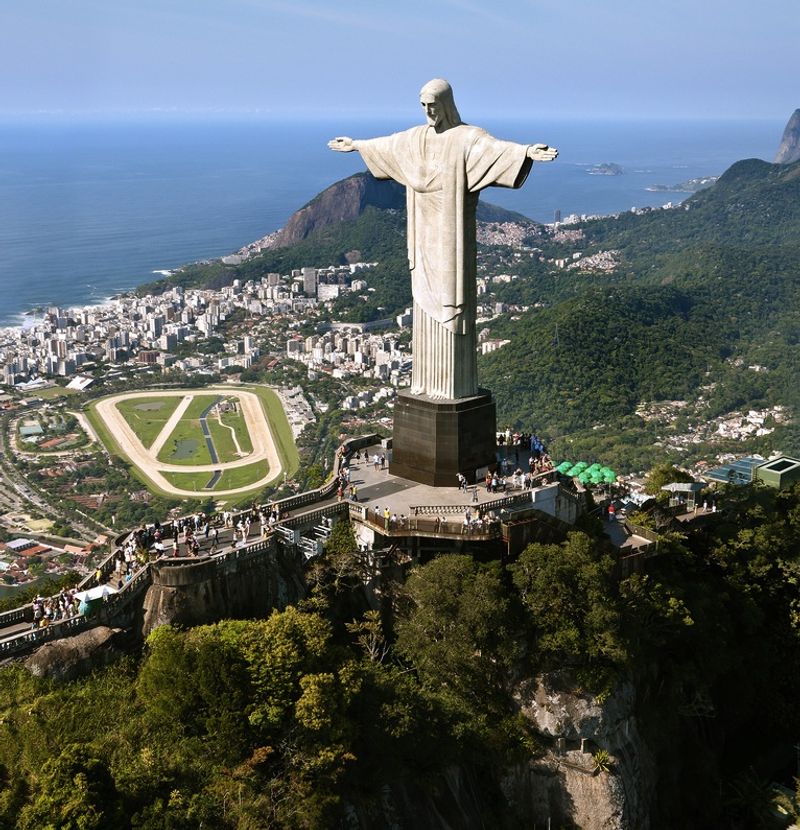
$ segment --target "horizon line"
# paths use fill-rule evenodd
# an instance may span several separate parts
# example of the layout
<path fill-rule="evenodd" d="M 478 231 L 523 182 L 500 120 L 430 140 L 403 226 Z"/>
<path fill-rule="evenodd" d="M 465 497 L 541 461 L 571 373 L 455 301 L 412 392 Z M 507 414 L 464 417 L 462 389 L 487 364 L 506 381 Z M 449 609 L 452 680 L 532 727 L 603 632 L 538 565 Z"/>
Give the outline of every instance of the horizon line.
<path fill-rule="evenodd" d="M 0 122 L 27 121 L 95 120 L 164 119 L 204 119 L 221 121 L 232 120 L 295 121 L 328 121 L 342 118 L 395 120 L 417 115 L 416 110 L 403 109 L 374 109 L 368 110 L 347 108 L 321 109 L 211 108 L 150 108 L 100 109 L 66 109 L 0 110 Z M 616 113 L 582 113 L 571 111 L 548 112 L 533 110 L 524 112 L 493 109 L 476 110 L 465 123 L 470 123 L 472 119 L 493 118 L 522 121 L 548 119 L 575 121 L 582 120 L 598 122 L 620 121 L 784 121 L 790 116 L 720 112 L 670 112 L 666 113 L 621 111 Z"/>

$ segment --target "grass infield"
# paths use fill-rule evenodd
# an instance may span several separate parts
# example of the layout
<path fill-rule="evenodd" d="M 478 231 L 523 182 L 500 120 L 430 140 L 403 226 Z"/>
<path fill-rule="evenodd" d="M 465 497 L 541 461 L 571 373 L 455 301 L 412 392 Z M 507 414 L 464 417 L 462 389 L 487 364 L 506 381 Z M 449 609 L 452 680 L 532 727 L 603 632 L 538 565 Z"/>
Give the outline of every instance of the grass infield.
<path fill-rule="evenodd" d="M 183 396 L 150 398 L 144 397 L 134 400 L 120 401 L 116 407 L 137 436 L 145 448 L 150 448 L 167 421 L 181 401 Z"/>
<path fill-rule="evenodd" d="M 258 397 L 270 426 L 282 469 L 268 472 L 274 473 L 273 480 L 284 473 L 291 479 L 299 467 L 299 458 L 290 427 L 280 400 L 275 392 L 263 386 L 253 385 L 198 392 L 186 415 L 196 411 L 198 415 L 215 398 L 235 395 L 237 391 L 253 393 Z M 267 465 L 265 461 L 225 471 L 213 490 L 204 490 L 211 477 L 211 473 L 165 473 L 165 478 L 176 487 L 187 490 L 184 499 L 205 498 L 217 492 L 247 486 L 267 476 Z M 109 452 L 131 462 L 122 451 L 105 423 L 95 410 L 96 401 L 86 406 L 86 415 L 100 439 Z M 238 413 L 226 413 L 222 421 L 235 428 L 242 451 L 252 451 L 252 444 L 242 416 Z M 151 398 L 144 389 L 141 398 L 123 403 L 135 405 L 155 401 L 174 401 L 170 414 L 184 395 L 192 394 L 191 390 L 175 390 L 175 397 Z M 158 487 L 137 468 L 132 466 L 132 473 L 153 492 L 169 498 L 179 498 Z M 264 485 L 260 483 L 252 489 L 230 497 L 230 501 L 243 501 L 254 496 L 262 490 Z M 216 418 L 207 420 L 216 444 L 219 424 Z M 230 430 L 222 429 L 220 440 L 224 440 L 223 433 L 227 433 L 234 456 L 230 459 L 239 458 L 235 454 L 235 445 L 230 437 Z M 170 447 L 172 435 L 164 448 Z M 201 398 L 207 399 L 203 404 L 198 403 Z M 157 410 L 149 410 L 150 415 Z M 168 413 L 162 423 L 168 418 Z"/>

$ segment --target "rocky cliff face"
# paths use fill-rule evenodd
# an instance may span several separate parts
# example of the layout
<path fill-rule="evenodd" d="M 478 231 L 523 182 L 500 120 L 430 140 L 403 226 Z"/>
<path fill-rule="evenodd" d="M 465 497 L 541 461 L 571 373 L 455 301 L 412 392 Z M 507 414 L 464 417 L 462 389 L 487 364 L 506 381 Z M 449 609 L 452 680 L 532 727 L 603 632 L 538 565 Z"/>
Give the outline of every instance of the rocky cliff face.
<path fill-rule="evenodd" d="M 785 128 L 775 161 L 776 164 L 788 164 L 800 160 L 800 109 L 796 109 L 790 118 Z"/>
<path fill-rule="evenodd" d="M 173 624 L 187 627 L 205 624 L 231 618 L 266 617 L 274 609 L 281 609 L 296 602 L 306 594 L 301 563 L 295 556 L 273 543 L 273 549 L 268 556 L 259 556 L 246 561 L 230 561 L 222 563 L 212 559 L 185 566 L 165 566 L 153 565 L 153 581 L 144 599 L 142 615 L 136 626 L 144 638 L 158 625 Z"/>
<path fill-rule="evenodd" d="M 405 210 L 406 203 L 405 188 L 394 181 L 375 179 L 370 173 L 359 173 L 334 184 L 319 194 L 310 202 L 292 215 L 284 228 L 256 243 L 265 248 L 282 248 L 299 242 L 316 230 L 339 222 L 357 219 L 368 206 L 383 209 Z M 490 223 L 500 225 L 508 223 L 526 227 L 533 233 L 539 226 L 531 220 L 519 214 L 488 203 L 479 202 L 477 216 L 480 223 Z"/>
<path fill-rule="evenodd" d="M 639 733 L 634 715 L 634 689 L 624 683 L 603 701 L 575 690 L 574 683 L 566 674 L 551 674 L 523 682 L 518 687 L 518 703 L 548 749 L 543 754 L 509 768 L 497 770 L 493 781 L 478 775 L 468 766 L 454 766 L 424 784 L 411 780 L 387 782 L 377 797 L 347 804 L 348 826 L 356 830 L 376 830 L 387 827 L 412 827 L 424 830 L 476 830 L 490 826 L 498 830 L 539 827 L 579 828 L 583 830 L 648 830 L 650 806 L 655 784 L 654 762 Z M 610 770 L 597 771 L 593 755 L 601 748 L 610 754 Z"/>
<path fill-rule="evenodd" d="M 655 769 L 653 760 L 639 733 L 634 715 L 635 694 L 632 685 L 622 684 L 602 702 L 590 695 L 575 691 L 574 682 L 565 674 L 553 673 L 519 685 L 518 697 L 522 712 L 531 720 L 549 748 L 544 756 L 507 772 L 502 785 L 509 803 L 521 818 L 545 825 L 549 817 L 554 826 L 578 827 L 582 830 L 646 830 L 650 827 L 649 810 L 655 783 Z M 604 750 L 610 754 L 610 771 L 597 771 L 593 757 L 598 750 Z"/>

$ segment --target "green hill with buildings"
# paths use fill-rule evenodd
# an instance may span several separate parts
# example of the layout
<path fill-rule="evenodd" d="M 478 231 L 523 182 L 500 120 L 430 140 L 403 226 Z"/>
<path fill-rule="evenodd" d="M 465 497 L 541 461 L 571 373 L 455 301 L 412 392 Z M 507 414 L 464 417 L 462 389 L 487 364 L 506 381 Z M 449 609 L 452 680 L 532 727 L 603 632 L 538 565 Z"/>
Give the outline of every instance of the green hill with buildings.
<path fill-rule="evenodd" d="M 479 246 L 480 276 L 509 272 L 517 278 L 506 284 L 489 284 L 487 304 L 503 303 L 511 310 L 484 323 L 489 337 L 511 342 L 480 359 L 481 382 L 496 394 L 499 420 L 540 433 L 565 454 L 579 447 L 595 454 L 603 447 L 604 459 L 622 469 L 645 467 L 665 452 L 671 436 L 729 413 L 784 406 L 790 413 L 767 439 L 749 441 L 748 451 L 777 447 L 794 455 L 800 452 L 800 431 L 791 425 L 791 412 L 800 409 L 800 164 L 776 165 L 753 159 L 735 163 L 715 185 L 696 194 L 678 208 L 637 211 L 591 221 L 554 234 L 530 233 L 524 252 L 505 246 Z M 358 321 L 390 317 L 410 305 L 410 282 L 405 258 L 405 212 L 366 204 L 356 219 L 322 224 L 297 243 L 265 251 L 234 267 L 219 262 L 186 266 L 166 284 L 217 286 L 310 265 L 321 266 L 360 259 L 380 263 L 370 274 L 368 293 L 342 296 L 331 311 L 335 319 Z M 658 424 L 636 416 L 636 409 L 664 400 L 686 401 L 687 409 L 675 422 Z M 617 264 L 612 270 L 599 270 L 580 264 L 611 250 Z M 514 215 L 488 214 L 487 221 L 514 221 Z"/>

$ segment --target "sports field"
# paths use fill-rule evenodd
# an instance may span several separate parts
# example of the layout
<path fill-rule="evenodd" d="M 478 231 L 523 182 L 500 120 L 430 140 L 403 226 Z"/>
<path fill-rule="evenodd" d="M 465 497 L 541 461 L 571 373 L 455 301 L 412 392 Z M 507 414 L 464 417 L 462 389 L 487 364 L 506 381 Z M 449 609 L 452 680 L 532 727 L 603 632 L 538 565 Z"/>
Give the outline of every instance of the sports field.
<path fill-rule="evenodd" d="M 157 492 L 186 498 L 239 496 L 259 490 L 285 473 L 292 475 L 298 466 L 298 458 L 291 431 L 279 400 L 272 390 L 254 385 L 250 387 L 212 387 L 198 391 L 172 390 L 144 391 L 112 396 L 93 402 L 87 409 L 87 416 L 109 451 L 119 455 L 131 464 L 150 488 Z"/>

